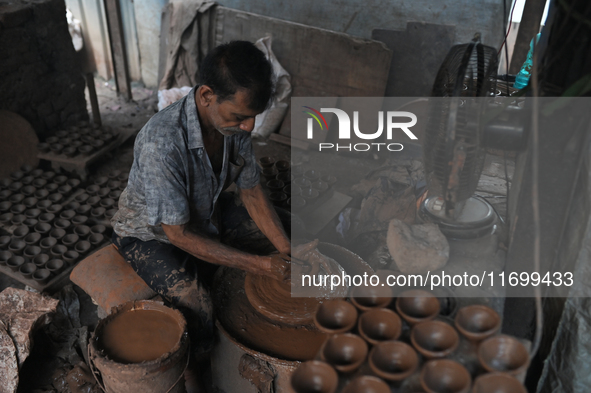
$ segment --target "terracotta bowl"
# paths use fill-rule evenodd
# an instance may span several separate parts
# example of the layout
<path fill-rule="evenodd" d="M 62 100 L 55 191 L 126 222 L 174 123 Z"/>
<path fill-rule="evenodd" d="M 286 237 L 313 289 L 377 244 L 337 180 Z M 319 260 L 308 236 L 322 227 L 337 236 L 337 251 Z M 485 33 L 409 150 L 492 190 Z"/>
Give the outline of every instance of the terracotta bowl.
<path fill-rule="evenodd" d="M 357 370 L 367 357 L 368 349 L 367 343 L 360 337 L 356 335 L 347 333 L 330 336 L 325 342 L 321 348 L 320 353 L 321 359 L 332 365 L 338 371 L 344 373 L 349 373 Z"/>
<path fill-rule="evenodd" d="M 418 356 L 414 349 L 409 345 L 400 341 L 384 341 L 373 347 L 369 356 L 369 366 L 376 375 L 386 380 L 394 382 L 401 381 L 414 373 L 418 366 L 419 360 Z"/>
<path fill-rule="evenodd" d="M 267 156 L 265 157 L 261 157 L 259 160 L 260 165 L 264 168 L 268 168 L 273 166 L 275 162 L 275 159 L 272 157 Z"/>
<path fill-rule="evenodd" d="M 356 378 L 349 382 L 342 391 L 342 393 L 390 393 L 391 391 L 389 386 L 382 380 L 376 377 L 365 375 Z"/>
<path fill-rule="evenodd" d="M 439 300 L 428 292 L 420 290 L 411 290 L 400 293 L 396 301 L 396 309 L 402 318 L 408 322 L 412 326 L 420 322 L 433 319 L 436 317 L 439 312 L 440 308 Z"/>
<path fill-rule="evenodd" d="M 468 393 L 471 385 L 471 378 L 470 374 L 464 366 L 455 361 L 447 359 L 440 359 L 427 362 L 423 367 L 420 378 L 421 385 L 426 393 Z"/>
<path fill-rule="evenodd" d="M 479 376 L 475 381 L 472 389 L 472 393 L 527 393 L 526 389 L 521 382 L 514 377 L 504 373 L 491 373 Z"/>
<path fill-rule="evenodd" d="M 358 323 L 358 330 L 360 335 L 370 344 L 375 345 L 382 341 L 395 340 L 399 338 L 402 328 L 402 323 L 400 318 L 396 313 L 389 309 L 383 308 L 379 308 L 366 311 L 360 317 Z"/>
<path fill-rule="evenodd" d="M 528 351 L 523 344 L 513 337 L 505 335 L 499 335 L 487 339 L 480 344 L 478 350 L 478 357 L 481 364 L 487 371 L 492 372 L 498 371 L 507 373 L 511 375 L 516 375 L 526 370 L 530 361 Z"/>
<path fill-rule="evenodd" d="M 293 390 L 297 393 L 333 393 L 336 391 L 338 384 L 338 374 L 329 364 L 319 361 L 313 360 L 302 363 L 294 372 L 291 377 L 291 383 Z"/>
<path fill-rule="evenodd" d="M 383 308 L 388 306 L 392 300 L 392 293 L 390 287 L 385 287 L 359 286 L 353 288 L 351 291 L 350 298 L 351 302 L 361 311 L 366 311 L 375 308 Z"/>
<path fill-rule="evenodd" d="M 467 339 L 474 342 L 481 341 L 497 333 L 501 326 L 501 319 L 495 310 L 489 307 L 481 305 L 471 305 L 461 308 L 458 312 L 455 318 L 455 326 Z"/>
<path fill-rule="evenodd" d="M 444 322 L 435 320 L 422 322 L 414 326 L 411 333 L 411 340 L 412 344 L 417 350 L 421 354 L 428 359 L 448 357 L 458 347 L 459 343 L 459 335 L 453 327 Z"/>
<path fill-rule="evenodd" d="M 356 308 L 350 303 L 344 300 L 336 299 L 338 300 L 326 300 L 320 305 L 314 317 L 314 322 L 318 329 L 324 332 L 334 334 L 347 332 L 353 328 L 357 321 L 358 313 Z"/>

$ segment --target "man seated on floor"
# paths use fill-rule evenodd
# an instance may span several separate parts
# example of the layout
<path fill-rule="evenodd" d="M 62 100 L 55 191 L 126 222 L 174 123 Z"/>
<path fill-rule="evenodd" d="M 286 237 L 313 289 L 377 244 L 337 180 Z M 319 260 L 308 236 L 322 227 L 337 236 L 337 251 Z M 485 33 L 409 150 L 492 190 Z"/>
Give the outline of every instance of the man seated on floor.
<path fill-rule="evenodd" d="M 212 306 L 209 292 L 214 264 L 238 268 L 248 272 L 282 278 L 284 266 L 273 263 L 269 252 L 290 253 L 290 242 L 279 217 L 267 198 L 259 182 L 260 173 L 253 151 L 250 132 L 254 129 L 255 117 L 265 109 L 273 93 L 273 69 L 262 52 L 249 42 L 235 41 L 215 48 L 204 60 L 200 69 L 200 83 L 185 97 L 153 116 L 138 134 L 134 147 L 134 158 L 127 187 L 120 196 L 118 213 L 112 219 L 114 231 L 113 243 L 147 285 L 180 310 L 186 317 L 197 357 L 208 352 L 213 342 Z M 221 192 L 233 183 L 237 186 L 239 199 Z"/>

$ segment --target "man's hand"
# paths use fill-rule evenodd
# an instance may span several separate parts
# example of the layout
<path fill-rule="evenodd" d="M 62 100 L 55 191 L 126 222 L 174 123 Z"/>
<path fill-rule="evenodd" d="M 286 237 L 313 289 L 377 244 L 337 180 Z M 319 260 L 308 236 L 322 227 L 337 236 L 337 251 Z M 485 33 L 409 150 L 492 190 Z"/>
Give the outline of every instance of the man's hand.
<path fill-rule="evenodd" d="M 268 276 L 284 282 L 291 280 L 291 259 L 288 255 L 284 254 L 272 254 L 270 258 L 269 270 L 266 275 Z"/>

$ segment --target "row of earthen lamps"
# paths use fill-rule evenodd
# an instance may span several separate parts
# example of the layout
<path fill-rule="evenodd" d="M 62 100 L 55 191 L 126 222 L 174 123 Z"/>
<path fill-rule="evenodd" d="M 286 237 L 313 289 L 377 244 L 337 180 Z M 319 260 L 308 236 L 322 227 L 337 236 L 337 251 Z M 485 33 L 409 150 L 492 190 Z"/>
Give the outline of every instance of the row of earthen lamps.
<path fill-rule="evenodd" d="M 459 309 L 452 323 L 445 322 L 445 318 L 438 318 L 440 309 L 439 300 L 428 292 L 419 290 L 409 290 L 400 294 L 393 303 L 395 311 L 389 307 L 392 302 L 392 297 L 350 297 L 349 301 L 340 299 L 326 300 L 318 309 L 314 321 L 319 330 L 330 334 L 320 350 L 318 359 L 302 363 L 292 375 L 291 384 L 296 393 L 333 393 L 342 387 L 342 393 L 359 393 L 363 392 L 390 393 L 392 387 L 399 388 L 404 380 L 416 373 L 421 363 L 420 384 L 423 391 L 429 393 L 528 393 L 523 385 L 515 376 L 524 372 L 529 364 L 529 353 L 525 346 L 514 337 L 500 334 L 501 318 L 492 308 L 482 305 L 471 305 Z M 473 383 L 471 374 L 465 366 L 458 361 L 447 358 L 457 350 L 460 342 L 460 334 L 468 340 L 484 372 L 472 372 L 479 375 Z M 410 336 L 402 340 L 403 322 L 410 328 Z"/>

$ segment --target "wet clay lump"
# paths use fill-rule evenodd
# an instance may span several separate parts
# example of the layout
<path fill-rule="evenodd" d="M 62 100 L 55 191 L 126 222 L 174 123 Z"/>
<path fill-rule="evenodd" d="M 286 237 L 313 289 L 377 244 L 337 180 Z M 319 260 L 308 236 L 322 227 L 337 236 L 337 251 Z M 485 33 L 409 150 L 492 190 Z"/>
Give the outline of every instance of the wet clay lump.
<path fill-rule="evenodd" d="M 183 332 L 178 322 L 170 316 L 160 311 L 152 310 L 137 309 L 119 314 L 103 328 L 98 344 L 105 352 L 109 358 L 121 363 L 136 363 L 154 360 L 167 353 L 171 352 L 179 341 Z"/>

